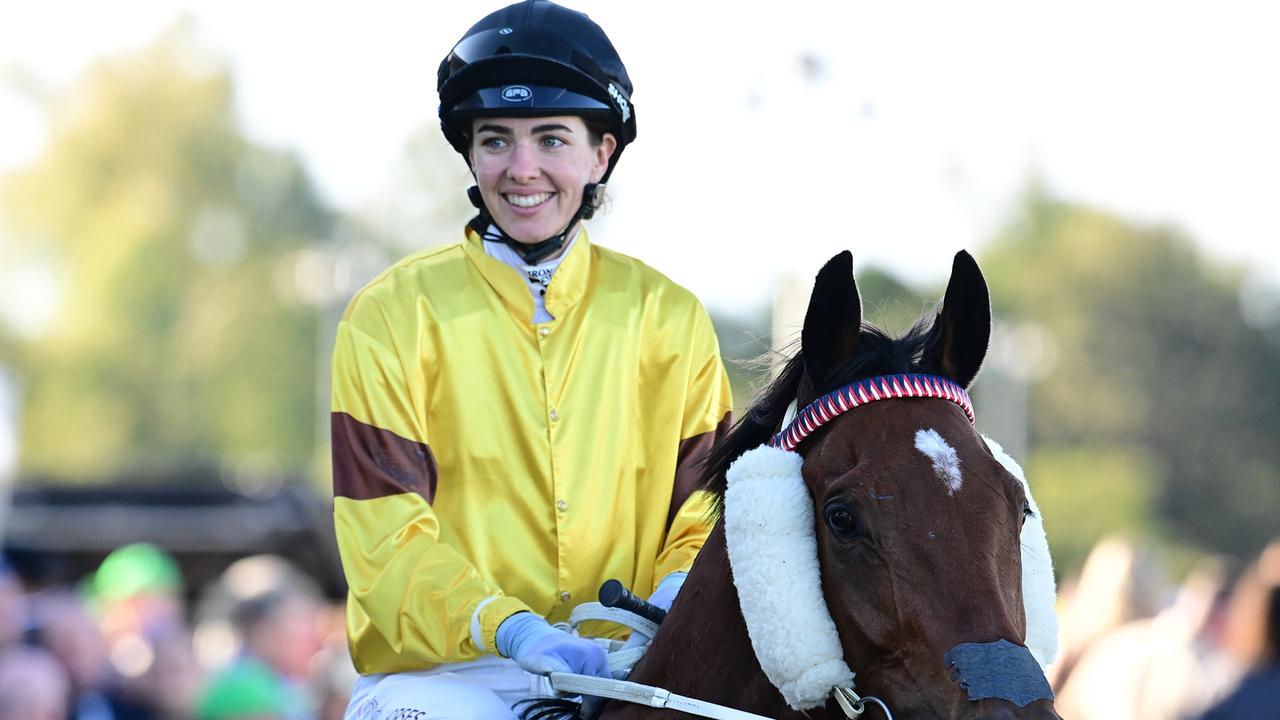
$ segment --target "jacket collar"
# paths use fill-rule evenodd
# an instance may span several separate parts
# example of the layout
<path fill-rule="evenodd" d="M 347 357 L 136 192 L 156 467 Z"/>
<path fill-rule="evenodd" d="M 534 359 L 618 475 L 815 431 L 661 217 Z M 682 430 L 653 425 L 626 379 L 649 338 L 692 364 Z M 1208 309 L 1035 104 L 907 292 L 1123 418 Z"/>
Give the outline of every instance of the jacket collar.
<path fill-rule="evenodd" d="M 555 273 L 547 290 L 545 301 L 548 312 L 558 321 L 581 301 L 586 293 L 590 278 L 592 249 L 585 226 L 580 225 L 579 234 L 567 251 Z M 485 252 L 481 236 L 468 226 L 463 248 L 471 262 L 475 265 L 491 288 L 500 296 L 510 313 L 531 322 L 534 310 L 533 301 L 525 282 L 515 270 L 496 258 L 491 257 Z"/>

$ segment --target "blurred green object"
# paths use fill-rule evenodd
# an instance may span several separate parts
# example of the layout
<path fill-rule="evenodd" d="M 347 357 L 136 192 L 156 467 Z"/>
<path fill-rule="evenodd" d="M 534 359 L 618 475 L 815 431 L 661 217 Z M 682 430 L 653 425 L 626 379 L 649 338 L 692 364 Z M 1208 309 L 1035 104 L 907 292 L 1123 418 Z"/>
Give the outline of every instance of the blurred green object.
<path fill-rule="evenodd" d="M 156 546 L 146 543 L 135 543 L 115 549 L 106 557 L 87 585 L 88 595 L 97 600 L 123 600 L 143 593 L 170 594 L 179 592 L 182 584 L 182 578 L 176 563 L 170 555 Z"/>
<path fill-rule="evenodd" d="M 288 712 L 292 695 L 279 676 L 264 664 L 251 660 L 241 660 L 214 676 L 201 694 L 196 710 L 196 720 L 232 720 L 236 718 L 284 716 Z"/>
<path fill-rule="evenodd" d="M 0 177 L 0 262 L 66 279 L 54 289 L 57 307 L 20 336 L 0 321 L 0 358 L 22 388 L 18 421 L 21 475 L 83 485 L 109 478 L 182 474 L 220 489 L 226 469 L 246 493 L 263 492 L 305 471 L 327 435 L 315 421 L 329 394 L 319 388 L 332 330 L 322 328 L 320 312 L 335 324 L 342 304 L 364 281 L 338 286 L 306 267 L 344 263 L 349 241 L 334 236 L 338 218 L 316 191 L 303 163 L 293 154 L 257 143 L 242 131 L 235 80 L 191 24 L 178 24 L 143 48 L 105 58 L 48 100 L 49 134 L 26 165 Z"/>
<path fill-rule="evenodd" d="M 1006 350 L 988 355 L 990 372 L 1022 364 L 1030 484 L 1043 511 L 1057 570 L 1066 578 L 1100 536 L 1116 533 L 1176 543 L 1179 555 L 1192 547 L 1242 560 L 1256 556 L 1276 531 L 1280 489 L 1280 312 L 1262 311 L 1262 305 L 1280 309 L 1280 289 L 1272 281 L 1250 281 L 1253 270 L 1201 252 L 1179 228 L 1127 219 L 1098 208 L 1058 199 L 1039 184 L 1032 184 L 1019 211 L 982 254 L 982 267 L 990 285 L 994 316 L 1007 323 L 1033 323 L 1039 341 L 1020 344 L 994 334 L 992 345 Z"/>

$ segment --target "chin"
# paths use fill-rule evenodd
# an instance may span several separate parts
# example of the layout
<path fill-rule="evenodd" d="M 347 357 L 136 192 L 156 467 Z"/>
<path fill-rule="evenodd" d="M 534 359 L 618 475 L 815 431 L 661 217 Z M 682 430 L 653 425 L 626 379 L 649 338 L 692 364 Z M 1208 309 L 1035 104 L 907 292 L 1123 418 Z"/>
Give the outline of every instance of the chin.
<path fill-rule="evenodd" d="M 517 242 L 523 245 L 534 245 L 552 236 L 554 232 L 549 232 L 543 235 L 536 235 L 532 233 L 518 231 L 515 233 L 508 233 L 509 236 Z"/>
<path fill-rule="evenodd" d="M 552 226 L 544 225 L 534 226 L 512 223 L 507 233 L 513 239 L 523 244 L 532 245 L 543 241 L 555 235 L 563 229 L 563 225 Z"/>

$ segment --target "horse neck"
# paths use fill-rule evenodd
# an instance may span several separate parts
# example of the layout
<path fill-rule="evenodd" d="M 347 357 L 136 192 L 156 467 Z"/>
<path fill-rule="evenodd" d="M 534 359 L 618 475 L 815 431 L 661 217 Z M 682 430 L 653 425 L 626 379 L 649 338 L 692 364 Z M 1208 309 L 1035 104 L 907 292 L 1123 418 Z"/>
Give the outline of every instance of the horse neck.
<path fill-rule="evenodd" d="M 784 720 L 804 717 L 789 709 L 760 667 L 752 648 L 732 579 L 722 521 L 714 528 L 680 591 L 678 599 L 646 653 L 628 679 L 634 682 L 663 688 L 680 695 Z M 685 720 L 688 714 L 617 702 L 609 704 L 601 717 L 610 720 L 621 720 L 669 718 Z"/>

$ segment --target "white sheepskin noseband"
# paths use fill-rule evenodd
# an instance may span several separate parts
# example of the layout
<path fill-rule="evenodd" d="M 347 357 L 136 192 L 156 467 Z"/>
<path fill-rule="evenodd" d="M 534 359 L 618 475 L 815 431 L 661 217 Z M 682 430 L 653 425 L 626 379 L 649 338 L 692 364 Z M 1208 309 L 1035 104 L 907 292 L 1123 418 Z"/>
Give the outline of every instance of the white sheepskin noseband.
<path fill-rule="evenodd" d="M 793 452 L 762 445 L 741 455 L 728 469 L 724 508 L 726 542 L 733 577 L 755 655 L 768 678 L 794 710 L 803 710 L 823 705 L 835 686 L 851 687 L 853 673 L 845 663 L 839 637 L 822 593 L 814 524 L 814 504 L 801 478 L 802 457 Z"/>
<path fill-rule="evenodd" d="M 854 674 L 844 661 L 837 630 L 822 592 L 814 523 L 814 504 L 801 476 L 802 459 L 797 453 L 765 445 L 744 453 L 728 468 L 724 508 L 726 543 L 732 574 L 752 645 L 763 671 L 792 709 L 803 710 L 823 705 L 834 687 L 851 687 Z M 1027 518 L 1021 534 L 1022 584 L 1027 626 L 1026 645 L 1042 669 L 1055 659 L 1058 647 L 1058 625 L 1054 604 L 1056 593 L 1050 556 L 1042 520 L 1021 468 L 994 441 L 986 439 L 995 457 L 1022 483 L 1034 516 Z"/>

